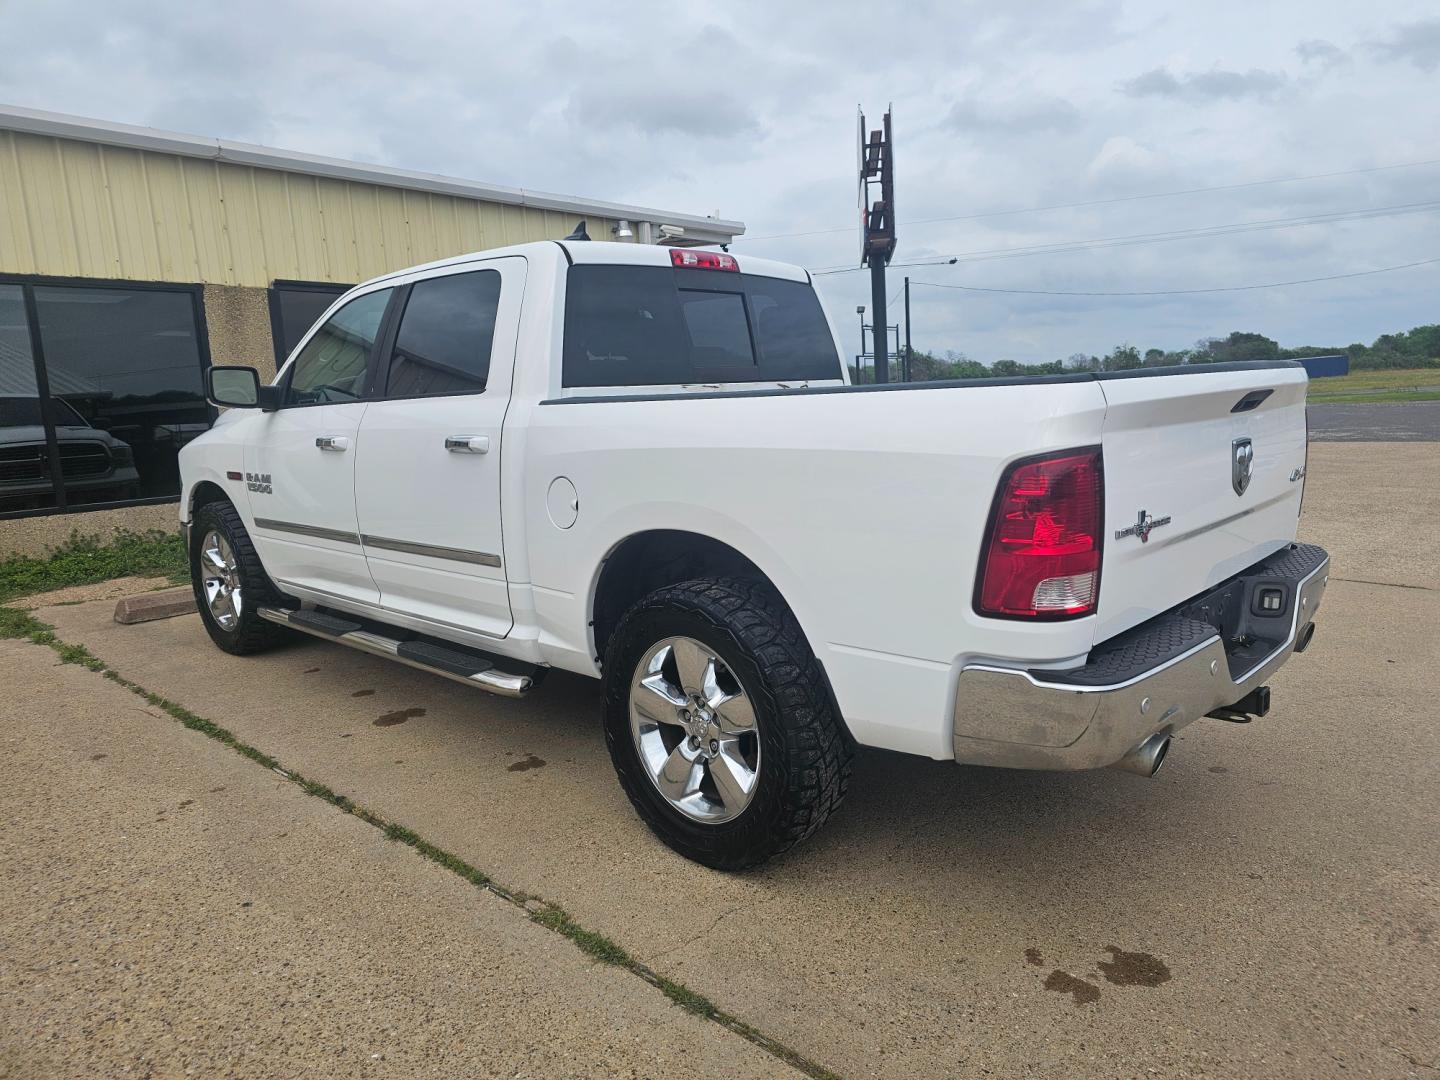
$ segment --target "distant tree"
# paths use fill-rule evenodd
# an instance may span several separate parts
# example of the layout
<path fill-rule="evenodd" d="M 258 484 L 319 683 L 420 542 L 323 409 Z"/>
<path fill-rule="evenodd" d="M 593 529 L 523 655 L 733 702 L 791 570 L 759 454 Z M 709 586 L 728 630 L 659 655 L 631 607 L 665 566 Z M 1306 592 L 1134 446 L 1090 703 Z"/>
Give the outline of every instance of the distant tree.
<path fill-rule="evenodd" d="M 1215 341 L 1211 344 L 1210 351 L 1216 362 L 1224 362 L 1274 360 L 1280 358 L 1280 348 L 1279 343 L 1259 333 L 1234 331 L 1224 340 Z"/>
<path fill-rule="evenodd" d="M 1065 368 L 1072 371 L 1097 371 L 1101 369 L 1101 360 L 1095 356 L 1077 352 L 1068 357 L 1064 363 Z"/>
<path fill-rule="evenodd" d="M 1126 370 L 1142 367 L 1142 358 L 1137 348 L 1128 344 L 1122 344 L 1115 347 L 1103 360 L 1103 369 L 1107 371 Z"/>

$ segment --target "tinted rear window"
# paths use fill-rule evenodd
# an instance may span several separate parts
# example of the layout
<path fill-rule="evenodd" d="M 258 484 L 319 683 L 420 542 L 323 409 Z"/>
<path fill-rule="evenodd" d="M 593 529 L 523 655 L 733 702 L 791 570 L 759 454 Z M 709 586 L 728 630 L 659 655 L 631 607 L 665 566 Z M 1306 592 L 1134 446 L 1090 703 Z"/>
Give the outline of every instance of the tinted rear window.
<path fill-rule="evenodd" d="M 663 267 L 575 266 L 569 270 L 566 305 L 563 383 L 566 387 L 665 385 L 705 382 L 799 381 L 841 378 L 839 357 L 818 300 L 808 283 L 704 270 L 677 270 Z"/>

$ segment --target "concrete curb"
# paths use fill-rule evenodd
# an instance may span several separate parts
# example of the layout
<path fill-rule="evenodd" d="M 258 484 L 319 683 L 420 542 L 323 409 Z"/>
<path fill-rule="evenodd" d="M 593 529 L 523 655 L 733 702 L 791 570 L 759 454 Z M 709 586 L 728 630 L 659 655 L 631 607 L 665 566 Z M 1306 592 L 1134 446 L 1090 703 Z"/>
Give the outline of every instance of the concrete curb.
<path fill-rule="evenodd" d="M 190 588 L 184 587 L 126 597 L 118 601 L 114 614 L 114 621 L 121 624 L 134 624 L 169 618 L 190 613 L 196 610 L 194 595 Z"/>

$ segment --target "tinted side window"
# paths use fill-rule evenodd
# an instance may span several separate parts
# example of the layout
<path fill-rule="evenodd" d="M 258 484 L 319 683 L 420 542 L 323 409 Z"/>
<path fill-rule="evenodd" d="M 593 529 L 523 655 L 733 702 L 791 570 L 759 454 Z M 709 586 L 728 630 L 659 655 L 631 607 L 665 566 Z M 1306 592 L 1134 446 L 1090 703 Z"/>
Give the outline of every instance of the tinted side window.
<path fill-rule="evenodd" d="M 686 334 L 680 315 L 672 270 L 661 267 L 574 266 L 568 274 L 562 382 L 567 387 L 672 384 L 693 381 Z"/>
<path fill-rule="evenodd" d="M 809 284 L 775 278 L 746 276 L 746 284 L 760 362 L 760 377 L 767 380 L 786 381 L 833 379 L 840 378 L 841 368 L 833 337 L 816 294 Z"/>
<path fill-rule="evenodd" d="M 288 382 L 285 403 L 289 405 L 346 402 L 356 400 L 364 394 L 367 366 L 392 290 L 386 289 L 359 297 L 340 308 L 310 339 L 294 362 Z"/>
<path fill-rule="evenodd" d="M 501 275 L 493 269 L 422 280 L 413 285 L 401 320 L 389 368 L 387 397 L 459 395 L 484 391 L 487 380 L 501 286 Z"/>

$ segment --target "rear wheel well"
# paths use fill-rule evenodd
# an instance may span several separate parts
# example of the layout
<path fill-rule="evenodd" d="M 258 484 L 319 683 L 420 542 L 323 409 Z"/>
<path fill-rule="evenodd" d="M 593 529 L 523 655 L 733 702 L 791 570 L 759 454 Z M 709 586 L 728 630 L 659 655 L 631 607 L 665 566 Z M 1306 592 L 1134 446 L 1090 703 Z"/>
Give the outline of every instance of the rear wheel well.
<path fill-rule="evenodd" d="M 626 539 L 606 559 L 597 584 L 592 619 L 597 660 L 604 655 L 607 644 L 623 614 L 638 601 L 657 589 L 698 578 L 736 578 L 758 580 L 774 587 L 763 572 L 739 551 L 711 537 L 677 530 L 656 530 L 634 535 Z"/>

